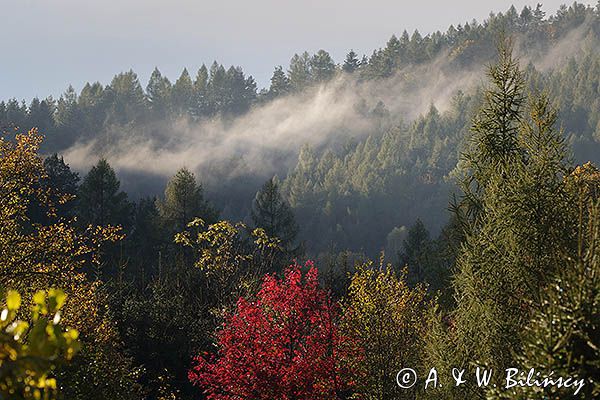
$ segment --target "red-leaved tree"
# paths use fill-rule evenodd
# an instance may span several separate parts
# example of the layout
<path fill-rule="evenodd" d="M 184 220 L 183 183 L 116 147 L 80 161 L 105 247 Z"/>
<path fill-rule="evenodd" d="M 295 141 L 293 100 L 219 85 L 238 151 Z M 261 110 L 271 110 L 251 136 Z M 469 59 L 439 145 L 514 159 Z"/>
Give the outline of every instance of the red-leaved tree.
<path fill-rule="evenodd" d="M 190 381 L 202 388 L 209 399 L 220 400 L 274 400 L 297 400 L 338 399 L 344 397 L 351 385 L 341 364 L 352 347 L 340 337 L 337 325 L 338 308 L 326 291 L 319 287 L 317 270 L 311 263 L 307 263 L 308 271 L 303 278 L 300 265 L 296 264 L 289 267 L 281 280 L 273 275 L 266 275 L 255 300 L 238 299 L 236 311 L 226 319 L 223 328 L 217 332 L 218 352 L 215 356 L 207 354 L 195 358 L 195 364 L 189 373 Z"/>

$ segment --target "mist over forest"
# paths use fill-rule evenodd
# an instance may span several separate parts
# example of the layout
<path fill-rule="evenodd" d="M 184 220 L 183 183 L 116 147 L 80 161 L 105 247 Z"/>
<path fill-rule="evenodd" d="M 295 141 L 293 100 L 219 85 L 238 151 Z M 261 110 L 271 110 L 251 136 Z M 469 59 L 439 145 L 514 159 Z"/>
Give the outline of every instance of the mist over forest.
<path fill-rule="evenodd" d="M 183 166 L 194 173 L 225 219 L 249 221 L 251 202 L 263 183 L 275 175 L 280 179 L 284 196 L 304 221 L 301 237 L 312 251 L 320 251 L 330 246 L 375 254 L 386 246 L 387 237 L 395 228 L 404 229 L 420 218 L 435 235 L 447 221 L 446 205 L 454 188 L 452 174 L 458 173 L 458 160 L 485 77 L 485 67 L 493 62 L 499 33 L 511 36 L 529 85 L 547 90 L 561 112 L 560 123 L 578 161 L 600 161 L 598 99 L 593 96 L 598 79 L 598 20 L 593 10 L 577 3 L 547 16 L 542 7 L 518 11 L 513 7 L 481 22 L 473 21 L 451 25 L 447 31 L 427 34 L 400 32 L 370 54 L 360 55 L 350 51 L 345 60 L 333 60 L 324 49 L 312 55 L 302 51 L 292 57 L 289 66 L 275 66 L 270 87 L 259 89 L 252 77 L 244 74 L 242 67 L 209 63 L 198 71 L 185 70 L 173 82 L 156 68 L 148 82 L 140 82 L 133 70 L 117 74 L 110 83 L 88 82 L 78 94 L 70 86 L 59 99 L 7 100 L 0 104 L 0 126 L 38 127 L 46 136 L 42 152 L 61 154 L 72 169 L 83 175 L 102 157 L 117 171 L 123 188 L 133 200 L 161 195 L 168 179 Z M 320 233 L 318 242 L 313 240 L 316 231 Z"/>
<path fill-rule="evenodd" d="M 485 21 L 457 21 L 444 32 L 421 33 L 401 30 L 367 55 L 349 50 L 345 59 L 334 60 L 325 49 L 310 54 L 299 49 L 287 65 L 274 67 L 269 87 L 260 88 L 241 66 L 227 66 L 208 59 L 197 72 L 184 69 L 179 77 L 165 77 L 157 66 L 148 82 L 141 82 L 134 70 L 118 72 L 110 82 L 89 82 L 78 92 L 70 85 L 59 98 L 17 99 L 0 92 L 0 125 L 9 143 L 20 143 L 14 134 L 36 129 L 44 137 L 39 139 L 40 168 L 45 172 L 28 195 L 33 206 L 23 211 L 23 219 L 44 226 L 74 217 L 73 233 L 91 226 L 121 227 L 109 233 L 96 267 L 87 267 L 85 274 L 106 283 L 107 310 L 118 323 L 104 337 L 121 339 L 124 353 L 106 342 L 79 362 L 61 371 L 68 399 L 93 398 L 73 390 L 93 372 L 90 359 L 105 369 L 111 362 L 102 353 L 118 360 L 115 370 L 105 375 L 108 398 L 192 399 L 200 393 L 194 385 L 206 379 L 206 364 L 197 364 L 198 375 L 190 369 L 190 356 L 214 347 L 214 331 L 240 295 L 257 294 L 261 273 L 279 272 L 292 260 L 317 260 L 325 284 L 338 299 L 352 292 L 348 277 L 358 263 L 380 258 L 398 271 L 407 266 L 399 291 L 415 287 L 419 315 L 426 313 L 425 299 L 435 291 L 442 306 L 464 311 L 451 292 L 466 278 L 456 270 L 457 256 L 481 244 L 467 241 L 476 232 L 487 238 L 501 233 L 479 224 L 478 213 L 493 207 L 482 200 L 483 186 L 491 193 L 504 185 L 493 180 L 493 165 L 479 175 L 474 172 L 496 153 L 469 159 L 491 143 L 483 141 L 482 132 L 497 128 L 484 123 L 497 109 L 488 87 L 498 83 L 492 65 L 506 65 L 507 73 L 518 69 L 525 97 L 514 108 L 535 110 L 526 117 L 515 116 L 507 132 L 546 127 L 535 118 L 553 120 L 557 134 L 546 139 L 526 135 L 512 143 L 525 155 L 522 164 L 502 170 L 511 187 L 513 174 L 534 187 L 527 168 L 539 161 L 542 170 L 560 171 L 538 181 L 569 184 L 568 175 L 588 162 L 600 165 L 600 5 L 593 7 L 577 3 L 548 11 L 541 6 L 493 11 Z M 461 216 L 482 230 L 461 230 Z M 176 326 L 178 338 L 165 339 L 166 326 Z M 548 159 L 538 161 L 535 148 L 545 148 Z M 228 258 L 217 246 L 240 252 Z M 514 60 L 499 50 L 507 42 Z M 52 206 L 32 198 L 38 196 L 55 201 Z M 577 229 L 560 219 L 569 235 Z M 161 306 L 148 316 L 143 312 L 160 302 Z M 551 234 L 541 228 L 536 240 Z M 508 200 L 498 195 L 494 207 Z M 221 262 L 232 270 L 212 268 Z M 553 161 L 564 149 L 564 160 Z M 504 211 L 513 218 L 521 211 Z M 554 120 L 549 106 L 558 110 Z"/>

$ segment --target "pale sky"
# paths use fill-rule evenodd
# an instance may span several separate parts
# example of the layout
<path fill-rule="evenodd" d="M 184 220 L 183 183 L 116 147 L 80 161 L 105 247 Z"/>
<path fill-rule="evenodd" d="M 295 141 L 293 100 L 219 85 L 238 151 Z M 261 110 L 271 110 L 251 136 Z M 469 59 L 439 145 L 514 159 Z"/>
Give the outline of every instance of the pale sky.
<path fill-rule="evenodd" d="M 29 100 L 33 97 L 59 96 L 71 83 L 78 92 L 86 81 L 99 81 L 106 85 L 116 73 L 132 69 L 137 72 L 144 87 L 155 65 L 174 82 L 185 66 L 193 76 L 202 63 L 209 65 L 215 59 L 227 66 L 232 64 L 241 66 L 246 74 L 253 75 L 261 87 L 267 85 L 274 66 L 281 64 L 286 68 L 292 55 L 307 50 L 312 53 L 322 48 L 328 51 L 340 63 L 351 48 L 361 55 L 384 45 L 391 35 L 418 29 L 423 35 L 474 19 L 481 21 L 492 11 L 506 11 L 513 3 L 519 12 L 526 5 L 534 6 L 542 0 L 437 0 L 406 1 L 400 0 L 195 0 L 0 0 L 0 49 L 0 99 L 16 98 Z M 547 0 L 542 3 L 547 14 L 554 14 L 563 0 Z"/>

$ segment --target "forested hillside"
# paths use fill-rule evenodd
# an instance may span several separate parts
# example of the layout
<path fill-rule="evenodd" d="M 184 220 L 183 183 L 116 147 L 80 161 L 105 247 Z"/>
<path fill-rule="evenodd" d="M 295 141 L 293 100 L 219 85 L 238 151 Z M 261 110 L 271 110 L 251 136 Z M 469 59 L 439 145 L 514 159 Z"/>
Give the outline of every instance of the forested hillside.
<path fill-rule="evenodd" d="M 109 84 L 87 83 L 78 94 L 71 86 L 60 98 L 33 99 L 28 103 L 11 99 L 0 103 L 0 127 L 38 128 L 46 137 L 42 150 L 48 154 L 59 152 L 74 169 L 83 173 L 102 155 L 117 171 L 131 197 L 158 196 L 169 177 L 182 167 L 190 168 L 204 183 L 210 197 L 227 218 L 249 220 L 251 201 L 263 182 L 276 174 L 281 178 L 283 193 L 303 222 L 300 237 L 313 252 L 328 249 L 366 251 L 372 255 L 384 247 L 391 231 L 406 230 L 418 217 L 436 234 L 449 218 L 443 210 L 454 187 L 452 177 L 478 99 L 485 65 L 493 60 L 495 43 L 500 32 L 513 36 L 530 86 L 544 88 L 561 111 L 560 123 L 578 161 L 599 161 L 600 126 L 598 91 L 600 74 L 598 10 L 575 3 L 548 16 L 541 6 L 492 14 L 483 22 L 472 21 L 424 36 L 404 31 L 368 56 L 360 56 L 351 51 L 343 62 L 336 63 L 325 50 L 294 55 L 287 68 L 275 67 L 269 88 L 258 90 L 256 82 L 239 67 L 221 65 L 216 62 L 192 74 L 186 69 L 173 83 L 156 68 L 144 90 L 134 71 L 117 74 Z"/>
<path fill-rule="evenodd" d="M 117 74 L 110 83 L 86 83 L 79 92 L 70 86 L 61 97 L 20 101 L 3 92 L 0 112 L 0 287 L 8 288 L 5 311 L 0 330 L 15 367 L 6 378 L 0 370 L 0 399 L 6 393 L 63 395 L 65 399 L 425 399 L 506 398 L 507 394 L 470 385 L 428 392 L 416 388 L 402 392 L 394 382 L 400 366 L 413 365 L 421 375 L 434 365 L 448 377 L 453 366 L 471 367 L 477 362 L 500 371 L 510 365 L 525 368 L 546 362 L 557 371 L 596 381 L 598 374 L 598 274 L 599 205 L 600 123 L 600 8 L 575 3 L 548 14 L 540 6 L 491 14 L 487 20 L 451 25 L 446 32 L 398 34 L 367 56 L 351 52 L 337 63 L 325 50 L 295 54 L 287 67 L 276 66 L 269 87 L 262 89 L 239 67 L 211 63 L 191 73 L 186 68 L 173 83 L 156 68 L 145 86 L 133 70 Z M 598 398 L 600 386 L 591 382 L 584 391 L 585 399 Z M 30 318 L 38 333 L 22 338 L 28 328 L 18 318 Z M 545 398 L 567 398 L 564 390 L 549 389 Z M 33 317 L 22 311 L 21 300 L 33 309 Z"/>

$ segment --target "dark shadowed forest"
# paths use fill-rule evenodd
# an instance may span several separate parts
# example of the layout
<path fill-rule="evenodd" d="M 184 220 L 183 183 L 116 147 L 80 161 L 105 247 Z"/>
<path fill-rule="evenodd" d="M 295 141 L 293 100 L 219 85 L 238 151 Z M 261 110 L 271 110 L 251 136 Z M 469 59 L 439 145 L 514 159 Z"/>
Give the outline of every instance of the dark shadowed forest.
<path fill-rule="evenodd" d="M 370 54 L 348 53 L 344 60 L 334 60 L 326 50 L 294 54 L 288 66 L 275 66 L 269 86 L 262 89 L 242 68 L 213 62 L 170 79 L 156 68 L 147 82 L 141 82 L 133 70 L 118 73 L 109 83 L 89 82 L 78 92 L 71 86 L 58 98 L 19 100 L 4 92 L 0 107 L 0 283 L 7 293 L 1 320 L 0 399 L 221 399 L 226 400 L 572 398 L 596 399 L 600 394 L 600 203 L 600 31 L 600 8 L 574 3 L 554 11 L 537 6 L 492 13 L 486 20 L 463 22 L 432 34 L 402 31 Z M 453 367 L 473 371 L 477 365 L 496 371 L 533 368 L 582 381 L 581 387 L 528 385 L 508 388 L 498 374 L 498 386 L 478 386 L 474 380 L 454 386 Z M 403 389 L 397 373 L 408 366 L 420 376 L 416 385 Z M 434 366 L 443 385 L 425 390 L 423 383 Z"/>

